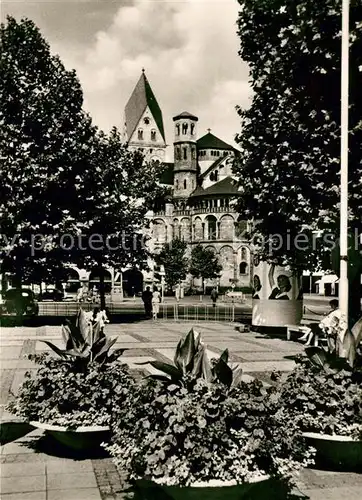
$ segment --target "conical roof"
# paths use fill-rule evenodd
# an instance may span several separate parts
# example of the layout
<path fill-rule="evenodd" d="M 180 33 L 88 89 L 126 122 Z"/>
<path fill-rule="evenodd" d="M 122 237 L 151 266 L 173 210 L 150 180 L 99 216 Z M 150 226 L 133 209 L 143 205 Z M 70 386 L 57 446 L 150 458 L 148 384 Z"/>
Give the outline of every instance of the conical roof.
<path fill-rule="evenodd" d="M 145 110 L 148 106 L 160 132 L 165 141 L 165 138 L 162 113 L 155 96 L 152 90 L 149 82 L 143 70 L 142 73 L 130 98 L 125 108 L 125 115 L 126 127 L 128 139 L 130 139 L 142 116 Z"/>
<path fill-rule="evenodd" d="M 194 115 L 193 115 L 187 111 L 184 111 L 182 112 L 174 117 L 173 116 L 173 121 L 177 120 L 181 118 L 187 118 L 196 121 L 198 121 L 198 118 Z"/>

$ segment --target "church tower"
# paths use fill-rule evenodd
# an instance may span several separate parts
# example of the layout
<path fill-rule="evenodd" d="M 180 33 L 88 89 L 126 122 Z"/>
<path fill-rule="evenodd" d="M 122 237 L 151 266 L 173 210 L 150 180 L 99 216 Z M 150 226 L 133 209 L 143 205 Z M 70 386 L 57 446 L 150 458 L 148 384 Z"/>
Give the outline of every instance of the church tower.
<path fill-rule="evenodd" d="M 179 199 L 188 198 L 195 189 L 197 184 L 197 151 L 196 147 L 197 133 L 196 127 L 198 119 L 197 117 L 187 112 L 183 112 L 173 118 L 175 131 L 174 152 L 174 198 Z"/>
<path fill-rule="evenodd" d="M 125 142 L 127 142 L 131 150 L 140 150 L 145 156 L 147 160 L 156 160 L 163 162 L 165 158 L 165 153 L 166 145 L 162 113 L 158 103 L 143 69 L 139 80 L 125 108 Z"/>

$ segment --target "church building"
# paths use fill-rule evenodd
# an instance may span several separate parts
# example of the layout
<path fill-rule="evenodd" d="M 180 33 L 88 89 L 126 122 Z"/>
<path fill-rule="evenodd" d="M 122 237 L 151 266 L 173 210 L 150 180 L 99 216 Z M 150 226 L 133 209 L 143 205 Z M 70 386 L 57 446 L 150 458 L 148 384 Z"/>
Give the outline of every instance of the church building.
<path fill-rule="evenodd" d="M 125 140 L 130 148 L 141 150 L 147 160 L 159 161 L 164 169 L 160 179 L 161 183 L 170 188 L 171 194 L 161 207 L 149 214 L 151 220 L 150 243 L 152 252 L 158 252 L 166 242 L 170 242 L 174 238 L 183 238 L 188 244 L 188 253 L 198 242 L 214 252 L 222 266 L 221 274 L 219 280 L 207 283 L 208 286 L 233 287 L 249 287 L 251 283 L 251 255 L 248 237 L 248 222 L 240 217 L 234 208 L 235 202 L 239 194 L 232 172 L 232 163 L 237 150 L 217 137 L 209 129 L 206 135 L 198 137 L 198 117 L 188 112 L 184 111 L 173 117 L 173 141 L 174 163 L 165 163 L 166 144 L 162 112 L 143 69 L 140 78 L 125 108 Z M 144 285 L 156 284 L 159 278 L 158 269 L 151 264 L 152 271 L 144 274 Z M 192 282 L 190 277 L 184 284 L 185 288 L 190 287 Z"/>

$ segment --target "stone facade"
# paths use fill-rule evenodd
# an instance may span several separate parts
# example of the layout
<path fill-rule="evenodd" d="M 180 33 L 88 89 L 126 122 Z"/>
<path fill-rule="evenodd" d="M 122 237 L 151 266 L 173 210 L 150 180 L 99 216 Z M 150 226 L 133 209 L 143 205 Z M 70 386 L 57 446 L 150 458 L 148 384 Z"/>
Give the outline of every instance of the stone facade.
<path fill-rule="evenodd" d="M 233 147 L 216 137 L 210 131 L 199 139 L 197 130 L 198 118 L 190 113 L 182 112 L 173 118 L 174 137 L 173 148 L 174 162 L 165 164 L 167 173 L 160 181 L 171 189 L 172 195 L 159 210 L 149 214 L 151 222 L 148 232 L 151 237 L 150 244 L 151 251 L 158 252 L 166 242 L 170 242 L 176 237 L 184 239 L 188 244 L 189 255 L 193 246 L 199 243 L 214 252 L 222 266 L 221 279 L 206 284 L 210 286 L 217 284 L 222 287 L 249 287 L 251 283 L 252 262 L 249 242 L 247 236 L 248 223 L 241 219 L 233 207 L 238 191 L 233 179 L 231 167 L 235 152 Z M 163 161 L 165 152 L 162 113 L 146 77 L 143 72 L 126 107 L 125 114 L 126 118 L 125 129 L 129 131 L 127 141 L 130 148 L 142 150 L 147 159 L 157 159 Z M 144 273 L 144 285 L 159 284 L 161 272 L 150 262 L 151 271 Z M 190 275 L 184 284 L 185 288 L 194 285 L 199 286 L 202 282 L 193 280 Z M 151 130 L 158 132 L 151 139 Z M 155 149 L 157 140 L 160 142 Z"/>

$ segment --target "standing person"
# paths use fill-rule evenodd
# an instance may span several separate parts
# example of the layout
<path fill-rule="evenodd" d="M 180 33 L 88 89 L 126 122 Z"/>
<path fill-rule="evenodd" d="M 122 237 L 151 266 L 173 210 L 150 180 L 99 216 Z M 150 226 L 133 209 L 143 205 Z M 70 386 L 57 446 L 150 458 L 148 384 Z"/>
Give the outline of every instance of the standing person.
<path fill-rule="evenodd" d="M 211 299 L 213 303 L 213 307 L 216 307 L 216 302 L 218 297 L 218 293 L 216 289 L 217 288 L 213 288 L 210 295 Z"/>
<path fill-rule="evenodd" d="M 259 276 L 255 274 L 253 279 L 253 283 L 252 298 L 255 299 L 260 299 L 259 293 L 262 287 L 261 283 L 260 278 Z"/>
<path fill-rule="evenodd" d="M 156 286 L 152 295 L 152 307 L 153 319 L 157 319 L 159 312 L 159 306 L 161 299 L 160 293 L 157 288 Z"/>
<path fill-rule="evenodd" d="M 146 318 L 151 318 L 152 316 L 152 301 L 153 295 L 151 291 L 149 285 L 148 287 L 147 285 L 146 290 L 144 290 L 142 294 L 142 298 L 144 305 L 145 312 Z"/>
<path fill-rule="evenodd" d="M 81 302 L 82 301 L 84 297 L 83 298 L 84 294 L 83 287 L 80 287 L 77 291 L 77 296 L 76 298 L 77 302 Z"/>

